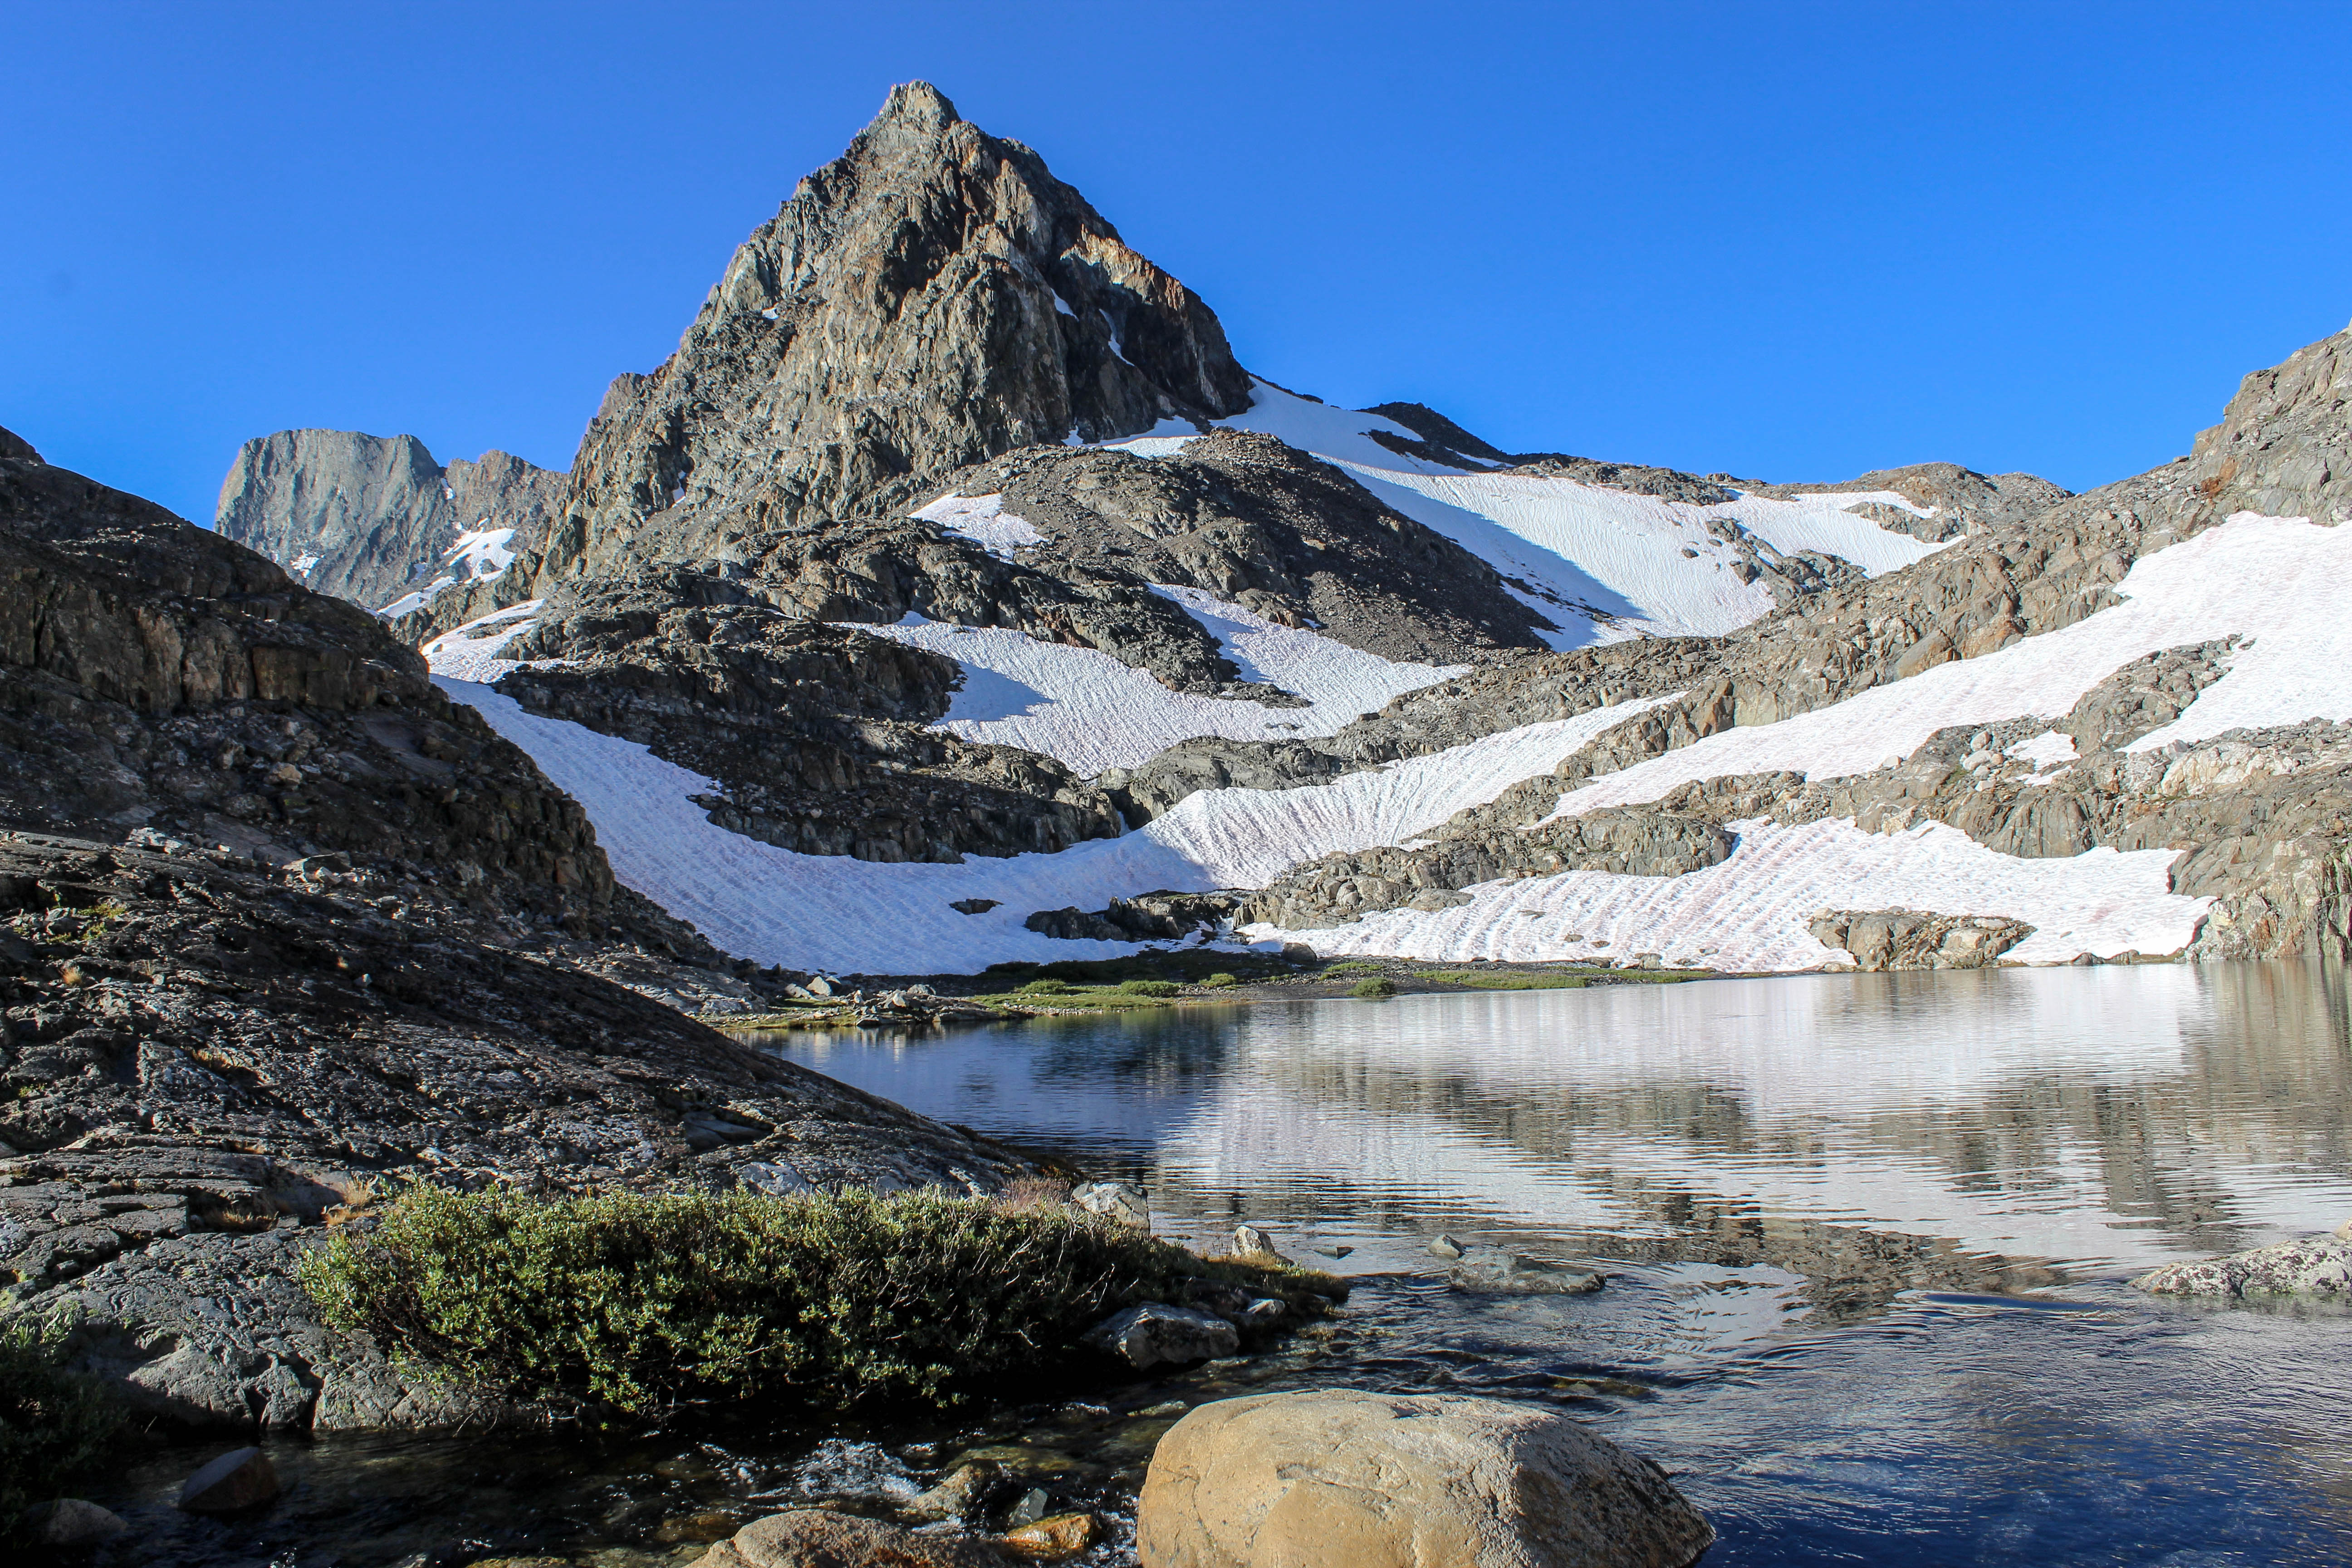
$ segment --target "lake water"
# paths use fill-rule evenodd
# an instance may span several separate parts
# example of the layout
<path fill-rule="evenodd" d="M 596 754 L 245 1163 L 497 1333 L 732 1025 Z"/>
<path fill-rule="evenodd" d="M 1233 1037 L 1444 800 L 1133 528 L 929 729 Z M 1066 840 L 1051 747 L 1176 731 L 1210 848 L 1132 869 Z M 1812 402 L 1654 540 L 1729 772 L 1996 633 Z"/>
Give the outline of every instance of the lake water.
<path fill-rule="evenodd" d="M 139 1528 L 106 1562 L 327 1568 L 547 1552 L 597 1568 L 663 1568 L 751 1517 L 812 1498 L 879 1513 L 965 1456 L 996 1458 L 1063 1506 L 1096 1508 L 1120 1523 L 1157 1436 L 1190 1404 L 1240 1393 L 1323 1384 L 1463 1391 L 1555 1403 L 1667 1467 L 1722 1533 L 1706 1564 L 2341 1564 L 2352 1563 L 2352 1314 L 2320 1307 L 2227 1307 L 2146 1297 L 2124 1282 L 2145 1266 L 2331 1229 L 2352 1213 L 2352 1058 L 2342 972 L 2273 963 L 1815 977 L 1204 1008 L 1012 1025 L 939 1036 L 771 1035 L 771 1049 L 912 1107 L 1148 1186 L 1161 1232 L 1211 1246 L 1247 1219 L 1300 1260 L 1356 1278 L 1344 1311 L 1274 1354 L 1035 1405 L 826 1433 L 737 1424 L 618 1438 L 366 1438 L 272 1445 L 291 1495 L 263 1520 L 228 1526 L 173 1513 L 171 1489 L 214 1445 L 155 1454 L 100 1497 Z M 1454 1295 L 1425 1244 L 1440 1233 L 1605 1269 L 1610 1285 L 1582 1299 Z"/>
<path fill-rule="evenodd" d="M 1300 1260 L 1363 1278 L 1339 1335 L 1270 1385 L 1345 1383 L 1558 1399 L 1670 1468 L 1724 1535 L 1709 1563 L 2352 1563 L 2352 1316 L 2322 1309 L 2220 1307 L 2146 1297 L 2123 1282 L 2147 1266 L 2331 1229 L 2352 1215 L 2352 1065 L 2344 976 L 2311 964 L 2107 967 L 1759 980 L 1197 1009 L 1002 1026 L 941 1037 L 794 1036 L 781 1047 L 792 1058 L 913 1107 L 1145 1184 L 1164 1232 L 1208 1242 L 1251 1220 Z M 1441 1231 L 1561 1261 L 1604 1263 L 1612 1283 L 1590 1298 L 1482 1299 L 1450 1294 L 1425 1243 Z"/>

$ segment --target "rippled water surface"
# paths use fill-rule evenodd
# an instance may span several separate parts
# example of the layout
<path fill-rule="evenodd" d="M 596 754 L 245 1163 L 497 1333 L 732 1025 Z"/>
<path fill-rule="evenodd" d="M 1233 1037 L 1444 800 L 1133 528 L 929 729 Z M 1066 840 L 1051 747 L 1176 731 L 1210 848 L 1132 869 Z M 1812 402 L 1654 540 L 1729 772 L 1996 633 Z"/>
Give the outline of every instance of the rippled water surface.
<path fill-rule="evenodd" d="M 2343 975 L 2300 964 L 1819 977 L 1178 1010 L 921 1036 L 769 1036 L 781 1054 L 925 1111 L 1148 1185 L 1162 1232 L 1208 1243 L 1249 1219 L 1301 1260 L 1358 1277 L 1342 1316 L 1275 1356 L 1019 1410 L 836 1435 L 746 1429 L 611 1444 L 407 1439 L 285 1446 L 297 1491 L 272 1520 L 240 1532 L 172 1518 L 162 1502 L 187 1455 L 154 1458 L 113 1499 L 149 1522 L 144 1561 L 389 1563 L 406 1552 L 547 1551 L 618 1568 L 664 1562 L 792 1497 L 837 1497 L 875 1512 L 964 1453 L 999 1457 L 1064 1504 L 1119 1510 L 1170 1416 L 1201 1399 L 1268 1388 L 1343 1384 L 1479 1392 L 1558 1403 L 1668 1468 L 1722 1531 L 1713 1564 L 2352 1563 L 2352 1315 L 2316 1307 L 2220 1307 L 2144 1297 L 2123 1282 L 2145 1266 L 2329 1229 L 2352 1215 L 2352 1068 Z M 1612 1280 L 1590 1298 L 1496 1299 L 1453 1295 L 1425 1244 L 1441 1231 L 1561 1261 L 1599 1261 Z"/>

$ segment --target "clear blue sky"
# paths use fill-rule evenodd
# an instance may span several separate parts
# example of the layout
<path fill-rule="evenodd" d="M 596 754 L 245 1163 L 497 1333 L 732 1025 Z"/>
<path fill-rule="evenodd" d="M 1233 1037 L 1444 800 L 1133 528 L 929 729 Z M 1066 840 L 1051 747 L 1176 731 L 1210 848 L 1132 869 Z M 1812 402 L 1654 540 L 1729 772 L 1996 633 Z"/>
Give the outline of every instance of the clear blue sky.
<path fill-rule="evenodd" d="M 1251 368 L 1336 403 L 1422 399 L 1500 444 L 1789 480 L 1940 458 L 2087 488 L 2178 455 L 2239 380 L 2352 317 L 2352 110 L 2342 89 L 2352 18 L 2345 5 L 104 5 L 14 7 L 0 114 L 0 419 L 60 462 L 205 521 L 238 442 L 291 425 L 415 433 L 444 460 L 497 447 L 561 468 L 611 375 L 660 361 L 741 237 L 869 118 L 894 80 L 931 79 L 979 125 L 1033 144 L 1128 236 L 1209 300 Z"/>

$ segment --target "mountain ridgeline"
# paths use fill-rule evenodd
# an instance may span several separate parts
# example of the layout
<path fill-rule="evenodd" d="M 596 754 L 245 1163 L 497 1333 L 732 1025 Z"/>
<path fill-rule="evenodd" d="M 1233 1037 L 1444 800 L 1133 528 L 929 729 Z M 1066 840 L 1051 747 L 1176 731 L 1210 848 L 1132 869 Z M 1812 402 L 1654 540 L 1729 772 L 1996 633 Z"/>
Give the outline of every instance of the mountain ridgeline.
<path fill-rule="evenodd" d="M 620 880 L 744 961 L 904 974 L 1132 951 L 1139 941 L 1303 941 L 1329 951 L 1773 970 L 2273 955 L 2346 945 L 2351 711 L 2309 669 L 2247 651 L 2334 636 L 2303 598 L 2236 587 L 2325 571 L 2344 496 L 2341 335 L 2252 378 L 2189 458 L 2078 498 L 2033 476 L 1924 462 L 1808 486 L 1497 447 L 1420 404 L 1338 409 L 1244 371 L 1208 304 L 1136 251 L 1032 150 L 972 127 L 936 89 L 911 83 L 741 245 L 662 365 L 614 380 L 564 476 L 496 455 L 441 470 L 414 440 L 296 430 L 249 443 L 224 490 L 221 531 L 376 610 L 457 692 L 584 799 L 635 802 L 591 810 Z M 1183 894 L 1181 921 L 1136 915 L 1149 893 Z M 1723 888 L 1768 910 L 1719 930 Z"/>

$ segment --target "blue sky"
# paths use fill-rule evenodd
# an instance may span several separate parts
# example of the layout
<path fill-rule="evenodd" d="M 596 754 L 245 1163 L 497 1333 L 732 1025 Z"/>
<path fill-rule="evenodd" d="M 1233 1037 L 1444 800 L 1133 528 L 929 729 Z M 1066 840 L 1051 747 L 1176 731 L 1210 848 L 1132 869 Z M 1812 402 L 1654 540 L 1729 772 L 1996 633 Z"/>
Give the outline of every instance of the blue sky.
<path fill-rule="evenodd" d="M 933 79 L 982 127 L 1033 144 L 1127 235 L 1208 300 L 1252 369 L 1337 403 L 1422 399 L 1502 445 L 1795 481 L 1937 458 L 2091 487 L 2181 453 L 2244 374 L 2343 326 L 2352 312 L 2352 168 L 2341 69 L 2352 54 L 2352 7 L 2317 6 L 1131 5 L 24 5 L 10 16 L 11 86 L 0 101 L 0 419 L 60 462 L 205 521 L 238 441 L 291 425 L 415 433 L 444 460 L 497 447 L 561 468 L 612 374 L 660 361 L 741 237 L 871 116 L 893 80 Z"/>

